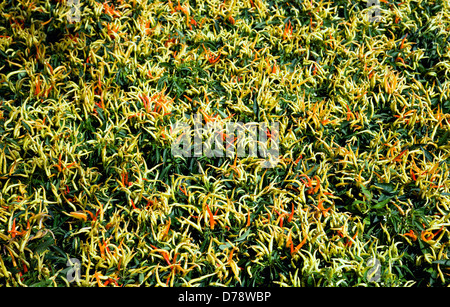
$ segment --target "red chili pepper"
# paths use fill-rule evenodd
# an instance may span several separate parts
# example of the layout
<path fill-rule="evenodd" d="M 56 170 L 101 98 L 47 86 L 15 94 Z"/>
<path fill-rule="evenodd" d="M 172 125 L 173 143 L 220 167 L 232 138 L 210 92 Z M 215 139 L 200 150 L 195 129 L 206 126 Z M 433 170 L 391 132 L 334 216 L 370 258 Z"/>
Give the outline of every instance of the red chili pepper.
<path fill-rule="evenodd" d="M 417 178 L 412 169 L 411 167 L 410 169 L 410 173 L 412 177 L 412 178 L 415 182 L 417 179 Z"/>
<path fill-rule="evenodd" d="M 184 188 L 180 186 L 179 188 L 184 195 L 187 196 L 188 196 L 187 192 Z"/>
<path fill-rule="evenodd" d="M 283 225 L 284 217 L 283 215 L 280 219 L 279 225 L 282 229 Z"/>
<path fill-rule="evenodd" d="M 17 232 L 16 229 L 15 218 L 14 218 L 12 226 L 11 231 L 7 231 L 11 233 L 11 237 L 14 238 L 15 238 Z"/>
<path fill-rule="evenodd" d="M 135 205 L 134 201 L 131 199 L 130 198 L 133 209 L 139 210 Z"/>

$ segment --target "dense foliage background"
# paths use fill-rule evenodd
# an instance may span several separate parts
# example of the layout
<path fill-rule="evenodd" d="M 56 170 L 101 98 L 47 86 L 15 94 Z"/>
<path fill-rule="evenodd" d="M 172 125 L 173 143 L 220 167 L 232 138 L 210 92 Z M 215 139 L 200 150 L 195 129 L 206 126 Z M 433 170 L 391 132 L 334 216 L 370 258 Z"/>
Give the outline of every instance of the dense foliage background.
<path fill-rule="evenodd" d="M 0 285 L 20 286 L 168 286 L 365 286 L 440 286 L 449 284 L 449 247 L 450 185 L 449 177 L 450 63 L 450 1 L 381 0 L 381 21 L 370 22 L 367 1 L 277 1 L 245 0 L 80 2 L 81 20 L 72 22 L 74 1 L 5 1 L 0 2 Z M 201 114 L 204 123 L 251 122 L 280 122 L 280 155 L 274 168 L 261 168 L 262 157 L 173 157 L 171 147 L 178 137 L 170 125 L 181 121 L 193 126 L 193 114 Z M 69 258 L 77 258 L 81 264 L 79 281 L 67 281 L 74 268 L 66 265 Z"/>

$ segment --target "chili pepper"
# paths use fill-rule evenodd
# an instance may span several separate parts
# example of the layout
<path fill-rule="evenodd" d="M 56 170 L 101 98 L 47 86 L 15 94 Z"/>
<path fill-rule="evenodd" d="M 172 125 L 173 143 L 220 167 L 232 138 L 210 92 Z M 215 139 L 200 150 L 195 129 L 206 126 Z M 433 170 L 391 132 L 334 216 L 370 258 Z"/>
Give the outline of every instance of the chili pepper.
<path fill-rule="evenodd" d="M 414 242 L 415 241 L 417 240 L 417 236 L 415 234 L 413 230 L 411 230 L 407 233 L 404 233 L 403 236 L 408 236 L 412 238 Z"/>
<path fill-rule="evenodd" d="M 294 205 L 292 202 L 291 206 L 292 206 L 291 212 L 288 218 L 288 222 L 291 222 L 294 215 Z"/>
<path fill-rule="evenodd" d="M 214 222 L 214 217 L 208 205 L 209 204 L 206 204 L 206 208 L 209 215 L 209 221 L 211 230 L 212 229 L 214 229 L 215 221 Z"/>

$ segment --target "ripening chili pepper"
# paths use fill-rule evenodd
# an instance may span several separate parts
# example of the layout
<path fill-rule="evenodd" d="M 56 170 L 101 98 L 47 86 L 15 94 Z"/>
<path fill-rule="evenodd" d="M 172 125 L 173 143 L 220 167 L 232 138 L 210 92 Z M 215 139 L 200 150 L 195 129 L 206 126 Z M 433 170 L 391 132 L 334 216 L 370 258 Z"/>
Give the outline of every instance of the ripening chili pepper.
<path fill-rule="evenodd" d="M 228 265 L 231 261 L 233 256 L 234 250 L 235 252 L 236 247 L 232 247 L 234 248 L 232 249 L 228 258 Z"/>
<path fill-rule="evenodd" d="M 283 39 L 290 38 L 292 36 L 293 32 L 293 28 L 289 19 L 288 24 L 287 22 L 284 29 L 283 38 Z"/>
<path fill-rule="evenodd" d="M 400 159 L 407 151 L 408 153 L 408 149 L 404 149 L 406 150 L 403 150 L 400 154 L 395 157 L 393 161 L 400 161 Z"/>
<path fill-rule="evenodd" d="M 298 252 L 302 246 L 306 243 L 307 235 L 305 235 L 303 239 L 297 247 L 292 251 L 292 248 L 293 244 L 291 244 L 291 254 L 294 254 Z"/>
<path fill-rule="evenodd" d="M 130 199 L 133 209 L 139 210 L 140 209 L 136 207 L 134 202 L 133 199 Z"/>
<path fill-rule="evenodd" d="M 169 216 L 169 221 L 167 226 L 166 227 L 165 231 L 164 232 L 164 236 L 167 236 L 170 228 L 171 222 L 171 220 Z"/>
<path fill-rule="evenodd" d="M 109 278 L 105 281 L 104 286 L 106 286 L 111 283 L 113 283 L 117 286 L 119 286 L 117 280 L 112 278 Z"/>
<path fill-rule="evenodd" d="M 315 187 L 313 193 L 317 193 L 320 187 L 320 179 L 319 177 L 315 175 L 314 178 L 315 178 L 317 182 L 316 185 L 316 189 Z"/>
<path fill-rule="evenodd" d="M 345 245 L 346 246 L 351 247 L 351 246 L 353 242 L 353 241 L 347 239 L 347 241 Z M 356 238 L 358 231 L 356 231 L 356 232 L 352 238 L 354 240 Z"/>
<path fill-rule="evenodd" d="M 301 174 L 300 177 L 302 177 L 302 176 L 306 178 L 308 182 L 306 185 L 306 182 L 302 180 L 305 184 L 307 187 L 312 187 L 312 182 L 310 178 L 305 174 Z"/>
<path fill-rule="evenodd" d="M 406 65 L 402 57 L 398 56 L 395 61 L 397 62 L 400 61 L 405 65 Z"/>
<path fill-rule="evenodd" d="M 180 186 L 179 188 L 184 195 L 187 196 L 188 196 L 187 192 L 184 188 Z"/>
<path fill-rule="evenodd" d="M 431 231 L 422 231 L 421 234 L 421 239 L 426 242 L 433 239 L 434 235 Z"/>
<path fill-rule="evenodd" d="M 408 32 L 402 40 L 400 47 L 400 49 L 403 49 L 404 47 L 404 43 L 408 35 Z"/>
<path fill-rule="evenodd" d="M 97 283 L 99 287 L 104 287 L 104 283 L 103 285 L 100 279 L 100 275 L 101 276 L 98 272 L 95 272 L 94 275 L 96 279 Z"/>
<path fill-rule="evenodd" d="M 206 208 L 210 218 L 209 221 L 211 230 L 212 229 L 214 229 L 215 222 L 213 214 L 210 209 L 208 205 L 209 204 L 206 204 Z"/>
<path fill-rule="evenodd" d="M 320 200 L 318 206 L 318 208 L 320 211 L 324 216 L 325 218 L 328 214 L 328 211 L 332 208 L 330 207 L 326 209 L 323 206 L 323 200 Z"/>
<path fill-rule="evenodd" d="M 39 96 L 37 97 L 41 96 L 39 95 L 41 91 L 41 87 L 40 86 L 42 82 L 41 83 L 40 76 L 38 75 L 36 83 L 35 94 L 35 96 Z"/>
<path fill-rule="evenodd" d="M 89 214 L 92 220 L 95 221 L 96 220 L 96 216 L 93 216 L 95 215 L 91 212 L 87 210 L 84 211 Z"/>
<path fill-rule="evenodd" d="M 410 173 L 413 180 L 416 181 L 417 179 L 416 175 L 415 174 L 412 169 L 411 167 L 410 169 Z"/>
<path fill-rule="evenodd" d="M 403 236 L 408 236 L 412 238 L 414 242 L 415 241 L 417 240 L 417 236 L 415 234 L 413 230 L 411 230 L 407 233 L 403 234 Z"/>
<path fill-rule="evenodd" d="M 294 205 L 292 202 L 291 209 L 292 207 L 291 212 L 288 218 L 288 222 L 291 222 L 294 214 Z"/>
<path fill-rule="evenodd" d="M 345 105 L 347 109 L 347 121 L 351 120 L 350 119 L 350 118 L 355 119 L 355 117 L 353 113 L 351 111 L 348 105 L 347 104 Z"/>

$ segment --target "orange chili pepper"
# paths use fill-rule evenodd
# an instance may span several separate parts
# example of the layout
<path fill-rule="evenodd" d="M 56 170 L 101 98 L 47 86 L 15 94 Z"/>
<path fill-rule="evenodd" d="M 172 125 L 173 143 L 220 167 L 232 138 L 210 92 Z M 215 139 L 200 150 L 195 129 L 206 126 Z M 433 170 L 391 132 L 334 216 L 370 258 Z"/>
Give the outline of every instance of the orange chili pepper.
<path fill-rule="evenodd" d="M 298 252 L 302 246 L 306 243 L 307 235 L 305 235 L 304 239 L 301 241 L 299 245 L 297 245 L 297 246 L 292 252 L 292 248 L 293 244 L 291 246 L 291 254 L 294 254 Z"/>
<path fill-rule="evenodd" d="M 105 259 L 104 258 L 104 255 L 105 257 L 104 252 L 104 245 L 100 244 L 99 245 L 100 252 L 101 254 L 101 258 Z"/>
<path fill-rule="evenodd" d="M 305 174 L 301 174 L 300 177 L 302 177 L 302 176 L 306 178 L 308 180 L 308 184 L 307 184 L 302 180 L 305 184 L 307 187 L 312 187 L 312 182 L 310 178 Z"/>
<path fill-rule="evenodd" d="M 417 178 L 412 169 L 411 167 L 410 169 L 410 173 L 413 180 L 416 181 L 417 179 Z"/>
<path fill-rule="evenodd" d="M 404 47 L 404 43 L 408 35 L 408 32 L 403 39 L 400 46 L 400 49 L 403 49 Z"/>
<path fill-rule="evenodd" d="M 102 276 L 97 272 L 95 272 L 94 275 L 97 281 L 98 286 L 100 287 L 104 287 L 104 284 L 102 284 L 100 279 L 99 275 Z"/>
<path fill-rule="evenodd" d="M 400 159 L 408 150 L 409 149 L 404 149 L 406 150 L 403 150 L 400 154 L 395 157 L 393 161 L 400 161 Z"/>
<path fill-rule="evenodd" d="M 290 21 L 285 25 L 283 36 L 283 39 L 285 39 L 291 36 L 293 32 L 293 28 Z"/>
<path fill-rule="evenodd" d="M 442 227 L 433 235 L 436 236 L 443 230 L 444 226 L 440 226 Z"/>
<path fill-rule="evenodd" d="M 109 278 L 105 281 L 104 286 L 106 286 L 111 283 L 115 283 L 117 287 L 118 286 L 119 286 L 117 282 L 117 279 Z"/>
<path fill-rule="evenodd" d="M 417 236 L 415 234 L 413 230 L 411 230 L 407 233 L 403 234 L 403 236 L 408 236 L 412 238 L 414 242 L 415 241 L 417 240 Z"/>
<path fill-rule="evenodd" d="M 236 248 L 235 246 L 230 253 L 229 257 L 228 258 L 228 263 L 230 263 L 232 259 L 234 251 Z"/>
<path fill-rule="evenodd" d="M 323 204 L 323 200 L 320 200 L 318 206 L 319 209 L 324 216 L 325 218 L 328 214 L 328 211 L 332 208 L 330 207 L 326 209 L 324 208 L 322 202 Z"/>
<path fill-rule="evenodd" d="M 93 216 L 95 215 L 91 212 L 87 210 L 85 212 L 89 214 L 92 220 L 95 221 L 96 220 L 96 216 Z"/>
<path fill-rule="evenodd" d="M 433 239 L 434 235 L 431 231 L 422 231 L 421 234 L 421 239 L 426 242 Z"/>
<path fill-rule="evenodd" d="M 316 188 L 315 188 L 313 193 L 317 193 L 320 187 L 320 179 L 319 177 L 315 175 L 314 178 L 316 179 L 317 183 Z"/>
<path fill-rule="evenodd" d="M 294 214 L 294 205 L 292 202 L 292 207 L 291 212 L 288 218 L 288 222 L 291 222 Z"/>
<path fill-rule="evenodd" d="M 280 219 L 279 225 L 282 229 L 283 225 L 284 217 L 283 215 Z"/>
<path fill-rule="evenodd" d="M 187 192 L 184 188 L 180 186 L 179 188 L 184 195 L 187 196 L 188 196 Z"/>
<path fill-rule="evenodd" d="M 290 247 L 288 246 L 292 245 L 291 233 L 290 231 L 286 242 L 286 247 Z"/>
<path fill-rule="evenodd" d="M 139 210 L 140 209 L 136 207 L 134 201 L 131 199 L 130 198 L 133 209 Z"/>
<path fill-rule="evenodd" d="M 41 91 L 40 84 L 41 86 L 41 81 L 39 76 L 38 75 L 37 79 L 35 91 L 35 96 L 39 96 L 39 95 Z"/>
<path fill-rule="evenodd" d="M 348 105 L 346 103 L 347 113 L 347 121 L 351 120 L 350 119 L 350 117 L 354 119 L 355 118 L 353 113 L 351 111 Z"/>
<path fill-rule="evenodd" d="M 345 245 L 346 246 L 350 247 L 351 246 L 353 242 L 352 241 L 347 239 L 347 241 Z M 354 240 L 355 239 L 358 232 L 357 230 L 356 232 L 352 238 Z"/>
<path fill-rule="evenodd" d="M 210 224 L 210 228 L 213 229 L 214 229 L 214 227 L 215 223 L 213 214 L 210 209 L 208 205 L 209 204 L 206 204 L 206 208 L 208 213 L 210 217 L 210 221 L 209 219 Z"/>
<path fill-rule="evenodd" d="M 398 62 L 396 61 L 400 61 L 405 65 L 406 65 L 403 59 L 404 58 L 402 58 L 399 56 L 398 56 L 395 61 Z"/>

